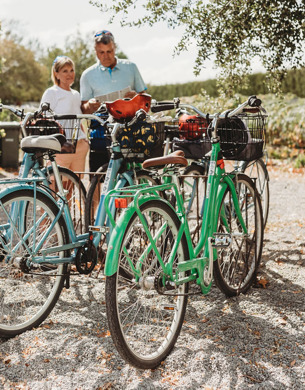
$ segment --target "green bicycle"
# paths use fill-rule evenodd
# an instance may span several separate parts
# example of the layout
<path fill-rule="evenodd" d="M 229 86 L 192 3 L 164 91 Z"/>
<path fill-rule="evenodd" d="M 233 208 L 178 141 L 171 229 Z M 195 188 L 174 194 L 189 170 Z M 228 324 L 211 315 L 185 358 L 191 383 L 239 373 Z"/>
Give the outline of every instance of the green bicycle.
<path fill-rule="evenodd" d="M 215 115 L 209 129 L 209 141 L 212 145 L 204 207 L 204 216 L 199 239 L 194 248 L 180 187 L 178 173 L 179 167 L 188 165 L 187 160 L 178 152 L 158 158 L 146 160 L 143 164 L 144 169 L 158 169 L 165 165 L 164 175 L 169 175 L 174 179 L 170 182 L 150 187 L 145 185 L 110 191 L 105 198 L 105 207 L 114 229 L 109 243 L 105 266 L 106 284 L 106 305 L 109 327 L 113 341 L 122 357 L 129 363 L 137 367 L 144 369 L 157 367 L 172 350 L 180 332 L 185 314 L 188 296 L 192 294 L 207 294 L 211 289 L 213 277 L 218 287 L 228 296 L 234 296 L 247 291 L 253 283 L 261 257 L 264 227 L 260 198 L 252 180 L 244 174 L 225 173 L 223 155 L 230 149 L 230 154 L 239 153 L 247 144 L 247 130 L 237 116 L 247 106 L 260 107 L 261 101 L 253 96 L 233 111 Z M 129 204 L 116 225 L 108 205 L 114 197 L 121 204 L 120 198 L 125 198 Z M 174 192 L 176 201 L 175 206 L 158 195 L 165 191 Z M 226 143 L 220 142 L 225 137 Z"/>

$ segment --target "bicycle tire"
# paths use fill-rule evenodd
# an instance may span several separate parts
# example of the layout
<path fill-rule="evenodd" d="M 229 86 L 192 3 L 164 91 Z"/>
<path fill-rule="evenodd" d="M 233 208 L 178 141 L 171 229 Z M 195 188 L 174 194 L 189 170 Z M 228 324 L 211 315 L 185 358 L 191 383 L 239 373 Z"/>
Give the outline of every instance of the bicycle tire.
<path fill-rule="evenodd" d="M 65 189 L 69 190 L 68 203 L 73 223 L 74 228 L 77 233 L 81 233 L 84 231 L 85 221 L 85 203 L 87 195 L 85 187 L 82 181 L 78 175 L 71 170 L 64 167 L 58 166 L 59 172 Z M 52 179 L 53 174 L 54 175 L 52 167 L 49 167 L 49 174 Z M 68 184 L 64 185 L 66 181 Z M 57 191 L 57 188 L 54 189 Z"/>
<path fill-rule="evenodd" d="M 88 191 L 85 206 L 85 223 L 86 231 L 88 231 L 88 227 L 91 225 L 93 226 L 95 222 L 95 213 L 97 209 L 101 194 L 101 186 L 98 184 L 102 184 L 104 181 L 104 175 L 99 174 L 107 171 L 108 164 L 104 164 L 103 166 L 98 169 L 97 174 L 92 177 Z M 151 172 L 146 170 L 140 170 L 136 171 L 136 177 L 134 180 L 134 184 L 139 184 L 145 182 L 149 182 L 153 185 L 156 185 L 160 183 L 157 179 L 153 178 Z M 128 184 L 126 182 L 126 187 Z"/>
<path fill-rule="evenodd" d="M 183 177 L 183 195 L 186 214 L 188 221 L 191 237 L 194 246 L 198 242 L 201 231 L 202 222 L 204 207 L 204 201 L 206 192 L 207 176 L 207 172 L 206 167 L 195 163 L 190 164 L 183 172 L 184 179 Z"/>
<path fill-rule="evenodd" d="M 231 191 L 228 186 L 223 196 L 219 213 L 217 226 L 217 233 L 222 234 L 229 233 L 231 241 L 228 247 L 217 248 L 217 258 L 214 262 L 214 279 L 217 286 L 229 297 L 238 295 L 247 291 L 254 282 L 261 258 L 263 241 L 263 234 L 264 228 L 260 198 L 253 182 L 249 177 L 243 174 L 237 174 L 235 183 L 242 215 L 250 236 L 248 237 L 241 235 L 242 229 L 234 208 Z"/>
<path fill-rule="evenodd" d="M 264 223 L 264 228 L 267 222 L 269 211 L 269 202 L 270 198 L 269 183 L 269 175 L 265 163 L 261 158 L 253 162 L 248 162 L 243 172 L 253 179 L 255 179 L 255 184 L 261 199 L 263 215 Z"/>
<path fill-rule="evenodd" d="M 7 338 L 13 337 L 39 325 L 45 320 L 54 307 L 61 293 L 67 272 L 67 265 L 41 264 L 42 265 L 25 263 L 33 251 L 33 247 L 37 247 L 39 239 L 43 237 L 45 229 L 54 219 L 58 211 L 56 204 L 46 195 L 40 192 L 36 192 L 36 207 L 34 207 L 34 192 L 30 189 L 26 190 L 21 189 L 4 196 L 0 199 L 0 224 L 5 223 L 12 207 L 17 207 L 18 215 L 14 223 L 15 229 L 3 231 L 0 242 L 0 289 L 1 293 L 0 306 L 0 336 Z M 42 243 L 42 249 L 65 244 L 68 242 L 68 229 L 62 215 Z M 55 252 L 58 256 L 63 257 L 64 252 Z M 26 208 L 28 216 L 23 215 Z M 37 254 L 41 254 L 40 249 Z"/>
<path fill-rule="evenodd" d="M 138 216 L 135 211 L 130 219 L 121 241 L 114 241 L 120 248 L 118 270 L 115 274 L 106 278 L 105 292 L 106 296 L 106 310 L 109 327 L 113 341 L 120 355 L 129 363 L 136 367 L 143 369 L 152 369 L 158 366 L 172 350 L 180 332 L 185 314 L 187 299 L 186 295 L 175 296 L 177 297 L 162 295 L 156 291 L 155 284 L 160 281 L 158 274 L 161 269 L 153 251 L 145 254 L 149 241 Z M 151 200 L 144 203 L 140 208 L 141 212 L 145 219 L 153 236 L 156 229 L 160 228 L 161 224 L 166 223 L 167 228 L 162 236 L 156 241 L 165 263 L 176 239 L 180 223 L 178 218 L 173 209 L 162 200 Z M 137 283 L 133 277 L 133 271 L 124 254 L 125 249 L 134 265 L 141 255 L 144 254 L 141 277 Z M 176 260 L 183 261 L 189 259 L 188 248 L 184 235 L 178 247 Z M 171 291 L 185 295 L 188 291 L 188 284 L 183 284 Z"/>
<path fill-rule="evenodd" d="M 74 172 L 69 169 L 64 167 L 58 166 L 59 171 L 64 188 L 68 191 L 67 198 L 73 224 L 76 233 L 79 234 L 84 233 L 85 229 L 85 204 L 87 195 L 85 187 L 82 181 L 78 175 Z M 50 179 L 55 184 L 53 168 L 51 166 L 47 168 Z M 54 185 L 55 192 L 58 192 L 58 188 Z"/>

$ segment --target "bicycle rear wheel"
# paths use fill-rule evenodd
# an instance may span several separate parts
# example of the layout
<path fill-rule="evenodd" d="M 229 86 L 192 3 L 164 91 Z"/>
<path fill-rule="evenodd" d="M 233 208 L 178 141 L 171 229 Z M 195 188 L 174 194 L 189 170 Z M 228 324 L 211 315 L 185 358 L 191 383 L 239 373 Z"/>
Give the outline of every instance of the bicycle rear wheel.
<path fill-rule="evenodd" d="M 122 357 L 128 362 L 136 367 L 144 369 L 157 367 L 172 350 L 182 327 L 187 301 L 187 295 L 178 295 L 174 296 L 162 295 L 163 291 L 161 286 L 165 277 L 154 250 L 149 250 L 150 243 L 138 216 L 135 212 L 129 221 L 121 242 L 116 243 L 120 245 L 118 271 L 113 275 L 106 278 L 106 307 L 109 326 L 114 343 Z M 180 223 L 173 209 L 162 201 L 156 200 L 144 203 L 141 207 L 141 212 L 153 237 L 164 262 L 166 264 L 169 256 L 176 240 Z M 188 259 L 188 249 L 184 235 L 175 254 L 174 268 L 176 263 Z M 178 287 L 171 283 L 171 288 L 163 293 L 180 294 L 187 294 L 188 287 L 185 283 Z M 140 277 L 135 277 L 134 269 L 141 258 Z M 159 230 L 163 227 L 162 234 Z"/>
<path fill-rule="evenodd" d="M 217 247 L 217 259 L 214 263 L 214 280 L 218 287 L 228 296 L 234 296 L 247 291 L 254 281 L 261 257 L 262 251 L 264 226 L 260 198 L 254 184 L 250 178 L 242 173 L 236 176 L 236 188 L 239 204 L 243 219 L 247 227 L 248 235 L 243 234 L 241 224 L 238 218 L 233 203 L 232 193 L 229 188 L 226 189 L 221 204 L 218 220 L 217 234 L 223 237 L 227 238 L 227 246 Z"/>
<path fill-rule="evenodd" d="M 77 234 L 84 233 L 85 229 L 85 209 L 86 195 L 86 190 L 82 181 L 79 176 L 69 169 L 64 167 L 58 166 L 60 175 L 64 188 L 68 191 L 67 195 L 68 203 L 73 223 L 74 228 Z M 49 176 L 52 182 L 51 187 L 56 192 L 58 192 L 58 189 L 55 183 L 54 175 L 52 167 L 48 167 Z"/>
<path fill-rule="evenodd" d="M 48 315 L 56 304 L 62 289 L 67 269 L 66 265 L 59 265 L 45 263 L 40 265 L 31 262 L 31 256 L 36 252 L 35 256 L 41 255 L 41 250 L 62 245 L 68 242 L 68 234 L 66 224 L 62 217 L 57 221 L 51 231 L 44 237 L 46 230 L 51 224 L 58 212 L 57 206 L 44 194 L 37 192 L 35 200 L 33 190 L 18 190 L 5 196 L 0 199 L 0 222 L 1 226 L 0 247 L 0 337 L 12 337 L 39 325 Z M 52 255 L 62 257 L 64 252 L 57 252 Z M 9 215 L 12 221 L 8 223 Z M 34 249 L 41 245 L 40 249 Z"/>

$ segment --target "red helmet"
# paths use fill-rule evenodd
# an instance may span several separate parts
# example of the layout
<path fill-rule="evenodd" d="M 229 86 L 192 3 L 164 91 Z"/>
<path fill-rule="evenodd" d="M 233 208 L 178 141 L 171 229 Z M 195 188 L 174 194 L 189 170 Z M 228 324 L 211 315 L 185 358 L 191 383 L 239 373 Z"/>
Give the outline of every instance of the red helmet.
<path fill-rule="evenodd" d="M 147 94 L 139 94 L 130 99 L 119 99 L 112 102 L 105 102 L 108 112 L 117 120 L 132 119 L 135 115 L 135 114 L 139 109 L 143 109 L 147 112 L 149 111 L 151 102 L 151 96 Z"/>
<path fill-rule="evenodd" d="M 180 138 L 190 140 L 194 140 L 202 138 L 202 136 L 206 134 L 208 126 L 208 122 L 205 118 L 195 115 L 182 114 L 179 118 L 179 128 Z"/>

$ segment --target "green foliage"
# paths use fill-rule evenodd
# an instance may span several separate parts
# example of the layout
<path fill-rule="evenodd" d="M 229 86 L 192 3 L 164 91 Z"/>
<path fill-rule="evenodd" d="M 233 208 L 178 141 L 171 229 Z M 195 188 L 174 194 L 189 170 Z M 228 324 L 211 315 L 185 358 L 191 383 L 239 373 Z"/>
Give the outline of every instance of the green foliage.
<path fill-rule="evenodd" d="M 148 92 L 154 99 L 159 100 L 170 100 L 174 98 L 172 97 L 191 96 L 200 94 L 201 90 L 205 89 L 209 95 L 214 97 L 218 95 L 217 87 L 216 84 L 216 80 L 206 80 L 208 81 L 196 82 L 192 82 L 180 84 L 169 84 L 158 86 L 148 85 Z"/>
<path fill-rule="evenodd" d="M 259 95 L 268 114 L 268 119 L 266 129 L 266 137 L 268 154 L 270 158 L 285 159 L 289 159 L 294 161 L 296 167 L 305 166 L 305 157 L 304 153 L 305 147 L 305 98 L 300 98 L 292 94 L 286 94 L 279 97 L 273 94 Z M 203 91 L 201 95 L 180 99 L 184 102 L 192 104 L 199 108 L 202 112 L 209 113 L 220 112 L 226 109 L 234 108 L 240 103 L 246 100 L 247 96 L 237 94 L 230 98 L 223 95 L 213 98 L 209 96 Z"/>
<path fill-rule="evenodd" d="M 305 166 L 305 154 L 304 152 L 300 154 L 299 154 L 296 159 L 295 162 L 295 167 L 298 168 L 304 168 Z"/>
<path fill-rule="evenodd" d="M 101 1 L 89 1 L 99 7 L 101 11 L 111 13 L 111 22 L 115 17 L 119 19 L 122 25 L 134 26 L 151 25 L 160 22 L 165 22 L 170 29 L 181 25 L 184 29 L 180 42 L 175 49 L 176 53 L 186 49 L 195 41 L 197 52 L 194 70 L 196 74 L 200 73 L 206 61 L 215 58 L 215 63 L 220 71 L 219 85 L 221 89 L 231 96 L 244 79 L 244 75 L 250 73 L 252 62 L 259 57 L 262 63 L 269 73 L 268 80 L 274 91 L 278 91 L 287 67 L 292 67 L 304 64 L 303 55 L 303 46 L 305 38 L 305 0 L 231 0 L 211 0 L 207 1 L 197 0 L 152 0 L 141 3 L 137 0 L 105 0 Z M 143 13 L 140 18 L 135 19 L 132 9 L 142 6 Z"/>
<path fill-rule="evenodd" d="M 33 52 L 22 45 L 6 38 L 0 38 L 0 58 L 2 58 L 2 64 L 0 76 L 0 99 L 7 104 L 13 103 L 16 104 L 20 104 L 26 101 L 37 101 L 41 95 L 41 91 L 45 86 L 48 78 L 47 69 L 41 64 L 36 61 Z"/>

